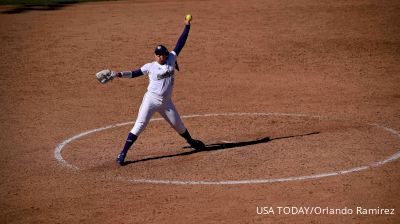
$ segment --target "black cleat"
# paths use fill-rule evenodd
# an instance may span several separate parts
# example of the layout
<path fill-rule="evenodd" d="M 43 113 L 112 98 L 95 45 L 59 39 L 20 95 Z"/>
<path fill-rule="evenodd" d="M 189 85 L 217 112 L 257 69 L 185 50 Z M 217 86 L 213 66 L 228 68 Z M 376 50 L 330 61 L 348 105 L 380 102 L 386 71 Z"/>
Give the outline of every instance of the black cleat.
<path fill-rule="evenodd" d="M 206 146 L 205 145 L 202 141 L 193 139 L 193 140 L 189 142 L 190 146 L 196 150 L 200 151 L 205 149 Z"/>
<path fill-rule="evenodd" d="M 125 165 L 125 160 L 124 162 L 126 155 L 125 153 L 120 153 L 117 158 L 116 160 L 117 164 L 119 164 L 121 166 Z"/>

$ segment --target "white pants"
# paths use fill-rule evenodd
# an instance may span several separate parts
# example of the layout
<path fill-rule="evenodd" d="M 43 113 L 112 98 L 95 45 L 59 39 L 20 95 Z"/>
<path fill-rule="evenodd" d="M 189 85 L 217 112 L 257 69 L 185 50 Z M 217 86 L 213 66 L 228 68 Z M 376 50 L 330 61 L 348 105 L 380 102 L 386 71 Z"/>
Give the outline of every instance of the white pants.
<path fill-rule="evenodd" d="M 182 134 L 187 130 L 183 123 L 171 99 L 172 98 L 163 98 L 153 93 L 148 92 L 144 95 L 142 103 L 140 107 L 137 119 L 134 126 L 131 131 L 132 134 L 138 136 L 143 132 L 150 120 L 154 113 L 156 112 L 160 113 L 163 118 L 180 134 Z"/>

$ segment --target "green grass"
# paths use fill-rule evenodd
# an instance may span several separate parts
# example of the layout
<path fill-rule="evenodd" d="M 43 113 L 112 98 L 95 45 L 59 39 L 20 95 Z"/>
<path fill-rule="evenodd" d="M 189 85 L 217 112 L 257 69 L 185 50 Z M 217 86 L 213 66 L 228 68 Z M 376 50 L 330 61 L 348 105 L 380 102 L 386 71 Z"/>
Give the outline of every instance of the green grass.
<path fill-rule="evenodd" d="M 69 4 L 85 2 L 104 1 L 110 1 L 108 0 L 0 0 L 0 5 L 28 5 L 43 6 L 54 5 L 65 4 Z"/>

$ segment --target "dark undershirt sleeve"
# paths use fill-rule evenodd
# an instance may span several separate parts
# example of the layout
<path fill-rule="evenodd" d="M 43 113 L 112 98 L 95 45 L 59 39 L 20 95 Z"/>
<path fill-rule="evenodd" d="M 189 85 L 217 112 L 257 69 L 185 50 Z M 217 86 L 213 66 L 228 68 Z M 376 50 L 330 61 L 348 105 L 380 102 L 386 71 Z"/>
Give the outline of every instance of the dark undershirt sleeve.
<path fill-rule="evenodd" d="M 184 31 L 183 32 L 179 38 L 175 47 L 173 51 L 177 54 L 175 55 L 179 55 L 179 54 L 184 46 L 188 37 L 188 36 L 190 29 L 190 25 L 185 25 Z"/>
<path fill-rule="evenodd" d="M 141 69 L 137 69 L 137 70 L 132 71 L 132 78 L 138 77 L 144 75 L 144 74 Z"/>

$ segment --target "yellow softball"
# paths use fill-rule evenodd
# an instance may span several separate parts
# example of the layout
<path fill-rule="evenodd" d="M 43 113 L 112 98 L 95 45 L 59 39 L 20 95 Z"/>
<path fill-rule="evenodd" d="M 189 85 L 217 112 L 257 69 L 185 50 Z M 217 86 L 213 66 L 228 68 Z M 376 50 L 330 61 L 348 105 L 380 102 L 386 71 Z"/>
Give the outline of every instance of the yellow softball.
<path fill-rule="evenodd" d="M 192 15 L 191 14 L 187 14 L 185 18 L 187 21 L 191 21 L 192 19 Z"/>

